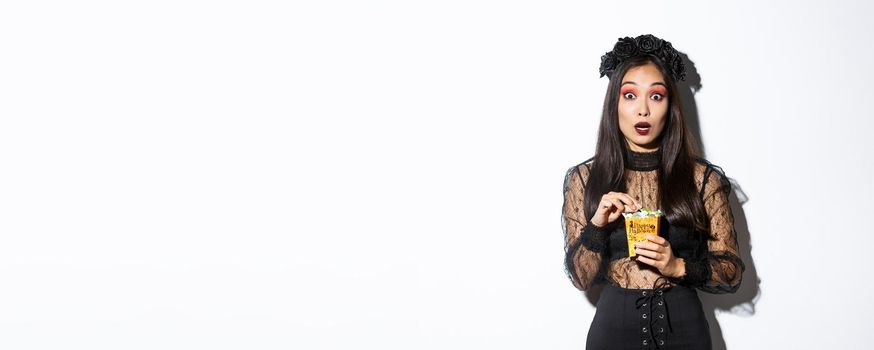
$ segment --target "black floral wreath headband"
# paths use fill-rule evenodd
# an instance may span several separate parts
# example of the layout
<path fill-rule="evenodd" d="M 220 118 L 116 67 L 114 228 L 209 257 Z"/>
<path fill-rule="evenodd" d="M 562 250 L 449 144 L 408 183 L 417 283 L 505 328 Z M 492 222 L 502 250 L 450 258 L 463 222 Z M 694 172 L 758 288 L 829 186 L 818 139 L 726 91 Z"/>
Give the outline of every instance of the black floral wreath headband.
<path fill-rule="evenodd" d="M 601 57 L 600 74 L 600 78 L 606 75 L 610 76 L 618 65 L 629 58 L 637 56 L 647 55 L 652 55 L 661 59 L 666 65 L 675 80 L 685 80 L 685 65 L 682 58 L 677 50 L 673 48 L 670 42 L 660 39 L 650 34 L 646 34 L 633 38 L 629 37 L 619 38 L 612 51 L 606 53 Z"/>

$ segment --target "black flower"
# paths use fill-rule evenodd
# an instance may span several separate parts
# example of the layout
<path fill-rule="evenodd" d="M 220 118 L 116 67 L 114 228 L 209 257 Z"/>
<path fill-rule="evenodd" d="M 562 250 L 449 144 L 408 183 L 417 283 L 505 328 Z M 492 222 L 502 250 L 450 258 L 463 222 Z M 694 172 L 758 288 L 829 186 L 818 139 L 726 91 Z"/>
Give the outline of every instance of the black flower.
<path fill-rule="evenodd" d="M 680 80 L 684 80 L 685 76 L 685 65 L 681 57 L 678 54 L 673 61 L 669 62 L 668 64 L 675 77 Z"/>
<path fill-rule="evenodd" d="M 656 57 L 663 63 L 675 80 L 685 80 L 685 65 L 683 60 L 678 51 L 673 48 L 671 43 L 650 34 L 646 34 L 633 38 L 629 37 L 619 38 L 612 51 L 609 51 L 601 57 L 601 65 L 599 70 L 602 78 L 605 75 L 610 75 L 615 69 L 619 65 L 625 60 L 635 56 L 644 55 L 648 55 Z"/>
<path fill-rule="evenodd" d="M 618 58 L 623 59 L 636 55 L 638 52 L 638 48 L 634 39 L 630 37 L 626 37 L 618 39 L 620 40 L 615 44 L 613 51 Z"/>
<path fill-rule="evenodd" d="M 602 77 L 606 74 L 613 71 L 618 62 L 616 58 L 612 52 L 608 52 L 601 57 L 600 76 Z"/>
<path fill-rule="evenodd" d="M 657 51 L 662 47 L 663 42 L 664 41 L 650 34 L 638 36 L 635 40 L 639 50 L 645 53 L 649 53 Z"/>

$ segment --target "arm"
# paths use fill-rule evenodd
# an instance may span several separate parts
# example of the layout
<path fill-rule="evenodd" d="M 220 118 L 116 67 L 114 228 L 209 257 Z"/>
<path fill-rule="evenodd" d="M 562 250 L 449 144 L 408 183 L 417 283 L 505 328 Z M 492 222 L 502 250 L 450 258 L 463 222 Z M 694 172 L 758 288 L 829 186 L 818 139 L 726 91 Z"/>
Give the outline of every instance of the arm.
<path fill-rule="evenodd" d="M 684 259 L 685 275 L 681 277 L 679 283 L 695 287 L 705 292 L 717 294 L 736 292 L 740 285 L 745 267 L 739 256 L 737 238 L 733 223 L 733 216 L 728 200 L 731 189 L 730 183 L 722 171 L 714 167 L 705 172 L 703 195 L 703 203 L 709 220 L 711 237 L 707 241 L 707 251 L 703 253 L 699 259 Z"/>
<path fill-rule="evenodd" d="M 587 290 L 596 282 L 603 278 L 604 274 L 602 263 L 608 235 L 612 226 L 608 225 L 602 228 L 594 225 L 585 218 L 584 203 L 585 194 L 584 179 L 588 179 L 588 168 L 584 166 L 574 166 L 567 171 L 564 182 L 564 202 L 562 208 L 562 222 L 565 240 L 565 271 L 575 287 L 580 290 Z"/>

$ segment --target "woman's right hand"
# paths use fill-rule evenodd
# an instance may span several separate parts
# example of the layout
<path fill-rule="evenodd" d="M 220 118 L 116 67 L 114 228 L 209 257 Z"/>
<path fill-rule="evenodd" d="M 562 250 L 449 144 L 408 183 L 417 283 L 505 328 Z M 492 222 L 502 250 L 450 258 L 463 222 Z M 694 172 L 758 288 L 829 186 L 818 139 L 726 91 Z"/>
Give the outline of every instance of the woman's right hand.
<path fill-rule="evenodd" d="M 622 213 L 638 211 L 641 207 L 641 204 L 626 193 L 618 192 L 610 192 L 604 195 L 603 195 L 596 211 L 590 223 L 598 227 L 603 227 L 610 223 L 615 222 Z"/>

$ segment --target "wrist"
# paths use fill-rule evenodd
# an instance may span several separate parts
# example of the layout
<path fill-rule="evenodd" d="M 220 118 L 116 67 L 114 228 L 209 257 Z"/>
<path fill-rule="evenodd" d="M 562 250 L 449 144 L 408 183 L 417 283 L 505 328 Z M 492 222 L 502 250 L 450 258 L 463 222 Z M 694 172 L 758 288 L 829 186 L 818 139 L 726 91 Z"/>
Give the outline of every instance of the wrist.
<path fill-rule="evenodd" d="M 596 223 L 594 219 L 594 218 L 588 220 L 588 226 L 590 226 L 594 229 L 598 231 L 611 231 L 617 227 L 619 223 L 619 220 L 615 220 L 611 222 Z"/>
<path fill-rule="evenodd" d="M 600 227 L 594 224 L 590 221 L 582 230 L 580 239 L 583 246 L 592 251 L 599 252 L 606 250 L 608 237 L 611 231 L 608 226 Z"/>
<path fill-rule="evenodd" d="M 686 274 L 686 267 L 685 260 L 682 258 L 676 258 L 674 261 L 674 267 L 672 277 L 679 279 L 682 279 Z"/>

